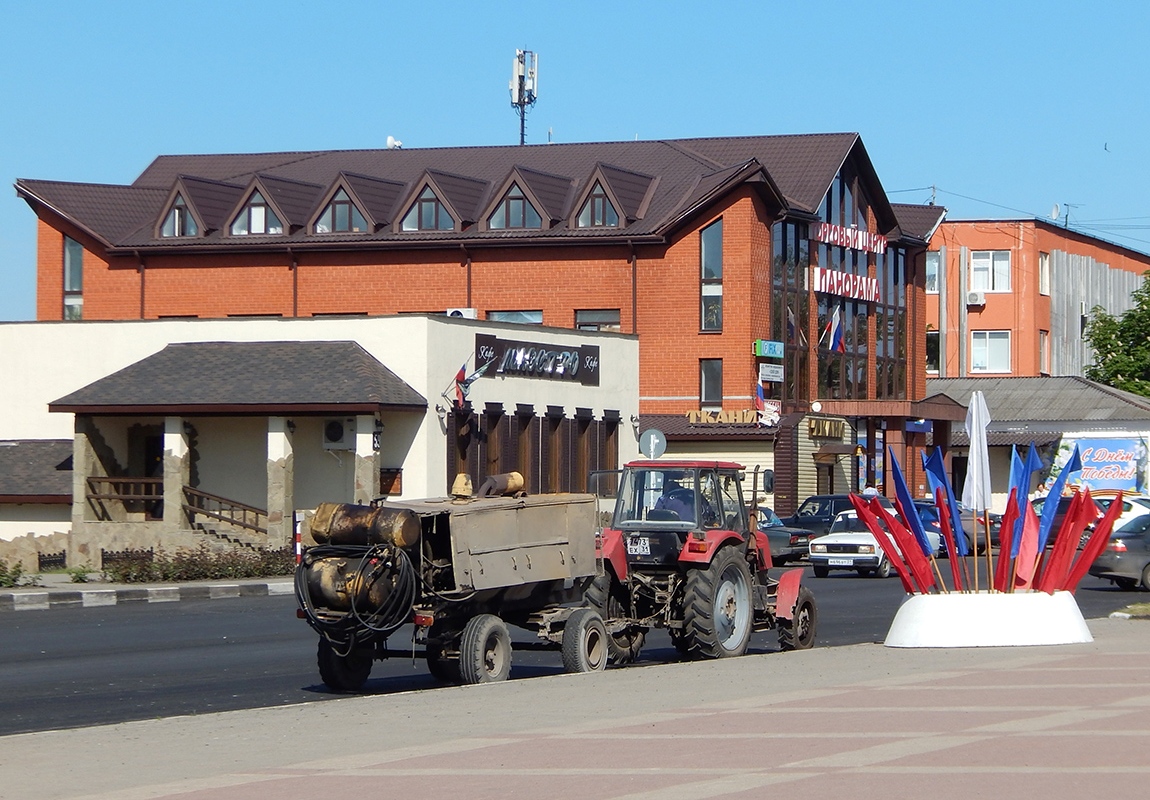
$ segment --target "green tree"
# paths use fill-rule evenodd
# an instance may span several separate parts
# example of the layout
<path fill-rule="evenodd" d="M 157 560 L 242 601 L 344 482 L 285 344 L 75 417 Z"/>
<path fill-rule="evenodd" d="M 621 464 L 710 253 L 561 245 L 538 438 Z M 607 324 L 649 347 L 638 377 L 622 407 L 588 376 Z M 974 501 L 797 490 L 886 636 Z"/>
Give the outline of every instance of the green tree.
<path fill-rule="evenodd" d="M 1131 294 L 1136 304 L 1117 318 L 1096 306 L 1085 333 L 1085 340 L 1095 353 L 1095 362 L 1084 370 L 1087 378 L 1122 390 L 1150 397 L 1150 270 L 1143 275 L 1143 284 Z"/>

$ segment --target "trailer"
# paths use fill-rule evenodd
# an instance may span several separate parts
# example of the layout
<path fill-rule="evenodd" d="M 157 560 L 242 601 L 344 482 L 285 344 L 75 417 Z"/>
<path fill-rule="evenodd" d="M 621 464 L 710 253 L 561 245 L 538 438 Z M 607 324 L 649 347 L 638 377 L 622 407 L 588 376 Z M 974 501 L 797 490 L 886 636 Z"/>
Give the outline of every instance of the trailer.
<path fill-rule="evenodd" d="M 318 664 L 323 682 L 336 691 L 358 691 L 368 679 L 374 661 L 397 654 L 387 648 L 388 638 L 407 622 L 415 623 L 415 640 L 433 676 L 448 682 L 481 683 L 506 679 L 511 668 L 512 648 L 508 624 L 532 631 L 543 642 L 559 648 L 567 671 L 582 672 L 603 669 L 607 662 L 606 629 L 597 610 L 581 606 L 585 591 L 603 568 L 596 555 L 597 499 L 587 494 L 548 494 L 514 497 L 441 498 L 406 502 L 376 502 L 368 506 L 322 503 L 310 520 L 294 581 L 301 614 L 319 635 Z"/>

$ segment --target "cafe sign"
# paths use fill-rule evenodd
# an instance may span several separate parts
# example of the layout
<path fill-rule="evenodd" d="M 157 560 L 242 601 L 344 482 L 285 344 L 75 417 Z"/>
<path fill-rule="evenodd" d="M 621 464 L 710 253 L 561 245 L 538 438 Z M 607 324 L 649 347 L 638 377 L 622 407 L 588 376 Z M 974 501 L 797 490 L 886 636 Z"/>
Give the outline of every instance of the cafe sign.
<path fill-rule="evenodd" d="M 572 382 L 577 382 L 583 385 L 598 386 L 600 371 L 600 348 L 596 345 L 581 345 L 575 346 L 501 339 L 490 334 L 475 334 L 476 369 L 485 377 L 499 377 L 514 376 Z"/>

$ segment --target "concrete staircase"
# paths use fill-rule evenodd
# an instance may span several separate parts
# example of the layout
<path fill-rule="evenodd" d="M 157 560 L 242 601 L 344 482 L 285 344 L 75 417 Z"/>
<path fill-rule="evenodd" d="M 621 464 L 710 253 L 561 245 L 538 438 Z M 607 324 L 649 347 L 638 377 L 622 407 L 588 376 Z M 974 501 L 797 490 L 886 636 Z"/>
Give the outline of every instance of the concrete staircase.
<path fill-rule="evenodd" d="M 231 525 L 225 522 L 216 520 L 198 521 L 193 526 L 195 530 L 205 535 L 209 541 L 222 542 L 234 547 L 236 546 L 254 550 L 266 550 L 268 546 L 268 538 L 266 534 Z"/>

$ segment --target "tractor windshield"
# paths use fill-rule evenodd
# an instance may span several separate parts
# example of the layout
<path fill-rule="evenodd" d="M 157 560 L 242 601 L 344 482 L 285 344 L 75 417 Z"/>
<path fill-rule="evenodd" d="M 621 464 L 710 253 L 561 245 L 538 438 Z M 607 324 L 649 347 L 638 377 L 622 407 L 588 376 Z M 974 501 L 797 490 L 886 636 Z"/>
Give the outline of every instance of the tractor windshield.
<path fill-rule="evenodd" d="M 687 529 L 696 527 L 698 490 L 695 470 L 642 468 L 625 470 L 616 505 L 614 526 L 620 529 L 635 528 L 655 524 L 675 529 Z"/>

